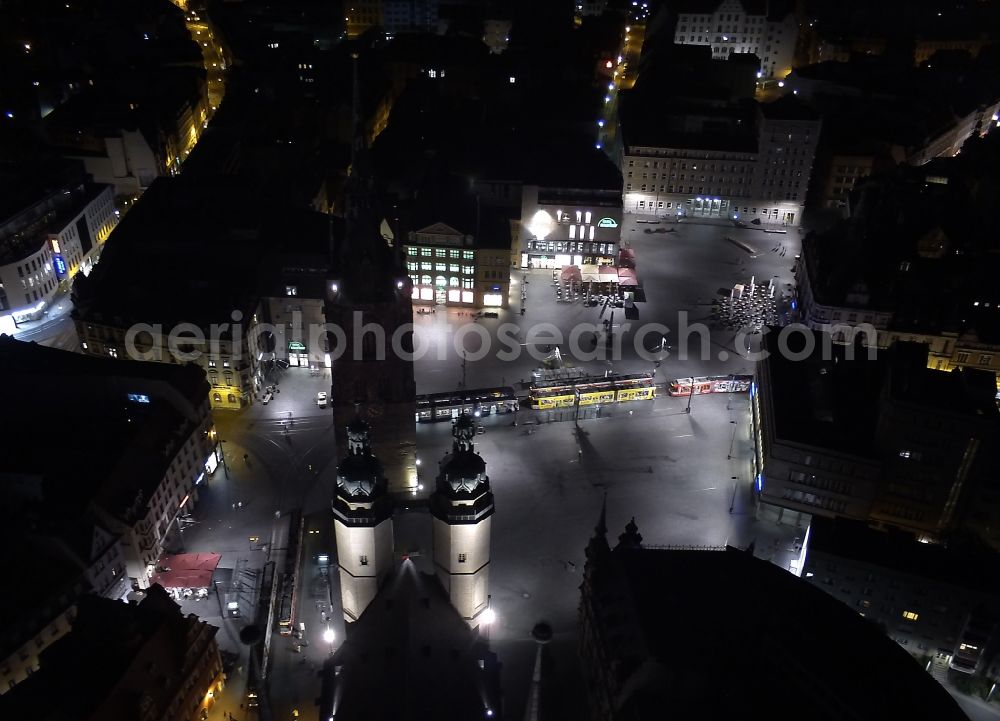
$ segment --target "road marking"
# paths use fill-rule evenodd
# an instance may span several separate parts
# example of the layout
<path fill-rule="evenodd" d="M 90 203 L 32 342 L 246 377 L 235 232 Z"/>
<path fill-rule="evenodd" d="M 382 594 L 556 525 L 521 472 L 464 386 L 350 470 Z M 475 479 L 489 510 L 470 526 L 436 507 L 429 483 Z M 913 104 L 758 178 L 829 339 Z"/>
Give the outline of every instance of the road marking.
<path fill-rule="evenodd" d="M 676 438 L 693 437 L 694 434 L 683 434 L 685 435 L 681 435 L 673 436 Z"/>

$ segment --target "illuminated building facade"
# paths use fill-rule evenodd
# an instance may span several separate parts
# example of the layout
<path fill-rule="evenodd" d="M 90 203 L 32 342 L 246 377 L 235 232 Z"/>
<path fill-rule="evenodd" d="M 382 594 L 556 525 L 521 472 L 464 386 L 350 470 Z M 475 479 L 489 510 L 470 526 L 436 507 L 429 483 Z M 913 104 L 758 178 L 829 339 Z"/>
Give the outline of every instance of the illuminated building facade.
<path fill-rule="evenodd" d="M 820 118 L 790 94 L 772 103 L 758 104 L 755 114 L 737 106 L 673 105 L 675 117 L 669 122 L 623 124 L 621 167 L 624 178 L 624 208 L 626 212 L 674 218 L 693 217 L 713 217 L 759 224 L 796 226 L 800 225 L 821 126 Z"/>
<path fill-rule="evenodd" d="M 393 503 L 388 494 L 387 480 L 381 465 L 372 450 L 368 423 L 356 418 L 347 428 L 347 453 L 337 468 L 337 489 L 332 503 L 343 614 L 347 622 L 358 621 L 394 569 Z"/>
<path fill-rule="evenodd" d="M 447 202 L 438 202 L 435 207 L 422 206 L 415 209 L 411 223 L 419 228 L 407 233 L 404 248 L 407 272 L 412 283 L 412 302 L 471 308 L 507 307 L 510 281 L 511 234 L 509 221 L 500 213 L 470 195 L 456 194 Z"/>
<path fill-rule="evenodd" d="M 436 489 L 430 500 L 433 529 L 433 555 L 436 574 L 457 612 L 471 624 L 478 625 L 480 617 L 489 610 L 489 582 L 492 518 L 495 508 L 485 462 L 474 448 L 476 425 L 469 415 L 463 414 L 453 424 L 453 451 L 442 459 Z"/>
<path fill-rule="evenodd" d="M 791 71 L 798 34 L 798 24 L 791 7 L 780 7 L 782 3 L 772 3 L 760 0 L 692 0 L 677 7 L 677 17 L 674 44 L 711 45 L 713 59 L 725 60 L 735 53 L 752 53 L 761 59 L 760 71 L 762 79 L 783 78 Z"/>
<path fill-rule="evenodd" d="M 0 715 L 6 718 L 71 718 L 89 721 L 131 721 L 137 718 L 159 719 L 163 721 L 195 721 L 206 718 L 225 682 L 218 645 L 215 638 L 218 628 L 185 614 L 160 586 L 152 586 L 139 604 L 127 604 L 94 596 L 81 597 L 72 630 L 41 654 L 39 669 L 9 693 L 0 697 Z"/>
<path fill-rule="evenodd" d="M 620 189 L 584 189 L 545 187 L 527 184 L 523 187 L 520 231 L 520 268 L 561 268 L 565 265 L 600 265 L 613 264 L 617 257 L 621 236 L 622 210 L 622 197 Z"/>
<path fill-rule="evenodd" d="M 349 39 L 354 39 L 371 28 L 383 25 L 383 0 L 347 0 L 343 2 L 347 35 Z"/>
<path fill-rule="evenodd" d="M 64 282 L 71 280 L 78 272 L 89 273 L 99 257 L 104 243 L 118 222 L 112 186 L 88 182 L 79 164 L 70 162 L 55 172 L 51 183 L 32 188 L 32 172 L 0 178 L 6 199 L 0 219 L 0 332 L 11 334 L 17 330 L 17 324 L 40 318 Z"/>

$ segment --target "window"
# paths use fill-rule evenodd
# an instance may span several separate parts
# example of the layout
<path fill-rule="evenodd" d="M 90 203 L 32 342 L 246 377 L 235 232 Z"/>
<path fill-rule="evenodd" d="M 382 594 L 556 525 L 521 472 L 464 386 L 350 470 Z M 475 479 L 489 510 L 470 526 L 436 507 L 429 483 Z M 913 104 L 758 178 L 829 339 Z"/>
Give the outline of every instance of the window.
<path fill-rule="evenodd" d="M 987 366 L 991 364 L 992 360 L 992 356 L 987 354 L 982 354 L 979 359 L 979 365 L 983 366 Z"/>
<path fill-rule="evenodd" d="M 965 352 L 961 352 L 957 354 L 957 363 L 967 363 L 969 359 L 969 353 Z"/>
<path fill-rule="evenodd" d="M 453 249 L 449 251 L 449 257 L 453 259 L 458 259 L 460 256 L 460 251 L 455 249 Z"/>
<path fill-rule="evenodd" d="M 365 566 L 369 565 L 368 564 L 368 559 L 367 555 L 360 555 L 359 558 L 360 565 Z"/>
<path fill-rule="evenodd" d="M 912 611 L 904 610 L 902 614 L 903 618 L 911 621 L 915 621 L 919 619 L 919 614 Z"/>
<path fill-rule="evenodd" d="M 458 562 L 461 563 L 465 563 L 467 559 L 467 555 L 464 553 L 459 553 L 458 556 Z"/>
<path fill-rule="evenodd" d="M 420 249 L 420 255 L 424 257 L 427 257 L 431 256 L 431 248 L 426 248 L 426 247 Z"/>
<path fill-rule="evenodd" d="M 469 250 L 466 250 L 462 251 L 462 258 L 468 260 L 472 260 L 474 257 L 474 251 Z"/>
<path fill-rule="evenodd" d="M 297 296 L 297 286 L 292 285 L 288 285 L 286 288 L 286 296 Z"/>
<path fill-rule="evenodd" d="M 441 258 L 445 258 L 447 254 L 445 249 L 437 248 L 439 249 L 435 249 L 435 257 Z"/>

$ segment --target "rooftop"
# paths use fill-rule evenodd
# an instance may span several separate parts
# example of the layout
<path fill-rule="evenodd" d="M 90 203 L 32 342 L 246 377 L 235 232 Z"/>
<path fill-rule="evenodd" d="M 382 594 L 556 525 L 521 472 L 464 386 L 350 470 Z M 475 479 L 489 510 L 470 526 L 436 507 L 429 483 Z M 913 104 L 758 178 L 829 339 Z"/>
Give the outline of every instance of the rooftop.
<path fill-rule="evenodd" d="M 59 350 L 0 336 L 0 365 L 21 380 L 5 393 L 5 407 L 21 420 L 5 430 L 6 451 L 0 461 L 0 473 L 27 473 L 41 478 L 45 508 L 50 513 L 75 517 L 92 502 L 97 502 L 111 514 L 122 518 L 140 492 L 148 503 L 180 444 L 185 441 L 199 419 L 197 410 L 206 403 L 208 384 L 201 369 L 194 366 L 110 359 Z M 37 387 L 50 383 L 59 378 L 62 420 L 74 430 L 60 438 L 59 452 L 52 452 L 51 440 L 36 430 L 48 420 L 49 404 L 39 402 Z M 130 393 L 139 395 L 139 400 L 129 400 Z"/>
<path fill-rule="evenodd" d="M 787 353 L 778 348 L 778 332 L 767 332 L 764 337 L 768 370 L 768 388 L 774 407 L 774 421 L 777 439 L 820 446 L 848 454 L 875 459 L 874 437 L 878 413 L 878 400 L 885 365 L 881 359 L 869 360 L 864 349 L 858 350 L 854 360 L 847 360 L 847 354 L 855 351 L 854 347 L 832 344 L 828 335 L 817 331 L 787 334 Z M 804 352 L 807 342 L 812 342 L 811 351 L 805 358 L 793 360 L 790 356 Z"/>
<path fill-rule="evenodd" d="M 386 719 L 452 719 L 456 721 L 483 721 L 487 709 L 500 709 L 499 682 L 499 664 L 487 645 L 457 613 L 435 577 L 418 571 L 410 560 L 405 560 L 357 621 L 348 627 L 346 640 L 333 656 L 331 664 L 339 669 L 331 688 L 326 688 L 320 706 L 320 717 L 379 720 Z"/>
<path fill-rule="evenodd" d="M 892 640 L 841 602 L 775 565 L 733 548 L 716 551 L 635 548 L 624 544 L 587 564 L 594 591 L 589 595 L 614 666 L 626 681 L 620 703 L 627 711 L 622 718 L 652 719 L 675 715 L 720 718 L 762 714 L 779 719 L 965 718 L 950 695 Z M 780 688 L 781 702 L 775 705 L 774 690 Z M 583 602 L 588 603 L 587 582 Z"/>
<path fill-rule="evenodd" d="M 46 721 L 86 718 L 137 718 L 144 714 L 164 715 L 178 694 L 187 695 L 184 687 L 194 668 L 210 650 L 206 645 L 218 630 L 192 616 L 186 617 L 160 586 L 153 585 L 138 605 L 89 596 L 81 597 L 72 631 L 43 652 L 39 670 L 0 698 L 0 716 L 7 718 L 31 718 Z"/>
<path fill-rule="evenodd" d="M 230 323 L 233 310 L 239 310 L 247 320 L 255 307 L 264 244 L 263 221 L 266 214 L 276 212 L 245 183 L 230 177 L 224 181 L 209 179 L 158 178 L 114 230 L 106 243 L 101 261 L 87 278 L 77 277 L 73 291 L 76 308 L 73 316 L 93 321 L 127 325 L 134 322 L 163 323 L 166 329 L 179 322 L 190 322 L 206 329 L 211 323 Z"/>

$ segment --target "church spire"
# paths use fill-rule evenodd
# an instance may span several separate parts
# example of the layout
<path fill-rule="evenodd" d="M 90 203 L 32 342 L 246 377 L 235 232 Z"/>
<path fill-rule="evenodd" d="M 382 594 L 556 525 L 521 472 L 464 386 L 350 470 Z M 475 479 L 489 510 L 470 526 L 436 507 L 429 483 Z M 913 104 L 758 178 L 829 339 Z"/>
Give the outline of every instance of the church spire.
<path fill-rule="evenodd" d="M 605 492 L 602 502 L 601 512 L 596 527 L 595 525 L 594 533 L 587 546 L 585 552 L 588 561 L 593 561 L 611 550 L 607 541 L 606 509 L 607 493 Z"/>

